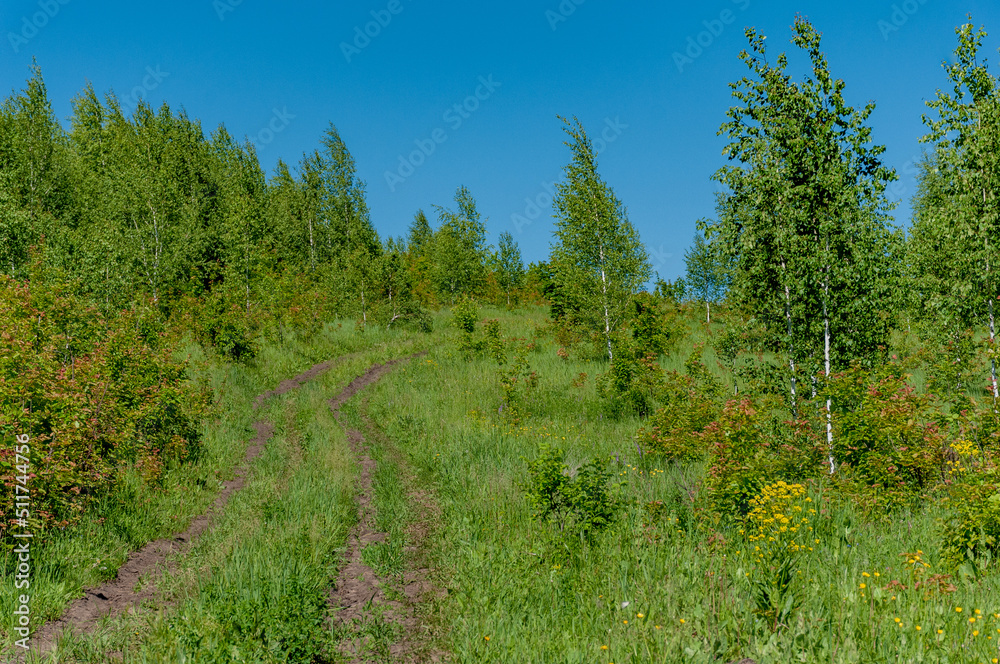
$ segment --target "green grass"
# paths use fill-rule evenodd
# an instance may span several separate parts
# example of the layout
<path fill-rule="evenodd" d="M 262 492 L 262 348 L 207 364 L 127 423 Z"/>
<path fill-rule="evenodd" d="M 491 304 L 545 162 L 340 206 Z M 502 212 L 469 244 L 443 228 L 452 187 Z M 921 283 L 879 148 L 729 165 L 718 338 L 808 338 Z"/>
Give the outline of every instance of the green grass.
<path fill-rule="evenodd" d="M 450 593 L 442 608 L 452 650 L 458 662 L 726 662 L 746 656 L 761 662 L 891 662 L 904 661 L 987 662 L 998 655 L 1000 599 L 992 577 L 981 581 L 951 579 L 957 590 L 924 598 L 922 591 L 881 591 L 893 579 L 912 587 L 901 553 L 923 551 L 933 573 L 942 569 L 936 553 L 939 534 L 935 507 L 882 520 L 864 520 L 847 507 L 813 496 L 826 512 L 816 526 L 819 543 L 807 557 L 796 584 L 804 603 L 788 626 L 774 635 L 756 614 L 746 574 L 753 571 L 746 538 L 734 527 L 716 521 L 706 509 L 701 466 L 659 466 L 639 457 L 633 438 L 642 423 L 638 419 L 607 420 L 593 390 L 593 379 L 607 364 L 557 358 L 555 344 L 547 343 L 528 358 L 541 383 L 528 402 L 529 417 L 512 428 L 497 415 L 501 394 L 494 364 L 487 359 L 463 360 L 454 342 L 436 345 L 430 356 L 385 378 L 372 392 L 370 410 L 437 492 L 444 513 L 435 554 L 448 575 Z M 519 486 L 541 441 L 565 446 L 571 468 L 595 456 L 608 460 L 627 484 L 622 493 L 626 506 L 617 522 L 592 542 L 568 547 L 547 524 L 536 522 Z M 505 336 L 527 336 L 540 311 L 485 313 L 502 321 Z M 665 368 L 680 367 L 698 337 L 693 334 L 663 362 Z M 665 514 L 651 520 L 643 506 L 656 499 L 666 504 Z M 584 371 L 590 376 L 583 388 L 570 387 L 570 381 Z"/>
<path fill-rule="evenodd" d="M 126 554 L 153 539 L 184 530 L 191 516 L 203 513 L 244 455 L 253 420 L 268 419 L 278 425 L 275 437 L 255 461 L 249 483 L 233 496 L 214 524 L 179 560 L 176 574 L 155 578 L 158 589 L 175 603 L 168 611 L 107 620 L 101 630 L 85 638 L 68 640 L 58 661 L 105 662 L 108 650 L 141 652 L 136 661 L 175 661 L 185 652 L 196 661 L 231 661 L 237 643 L 246 661 L 298 662 L 330 646 L 325 593 L 341 559 L 346 534 L 355 519 L 353 496 L 354 461 L 342 432 L 328 410 L 327 399 L 371 364 L 412 352 L 409 334 L 374 330 L 357 334 L 352 327 L 332 325 L 309 341 L 292 341 L 281 348 L 266 346 L 253 367 L 224 364 L 203 355 L 197 346 L 189 346 L 194 377 L 210 381 L 219 398 L 216 417 L 205 424 L 205 451 L 198 463 L 169 470 L 161 487 L 148 486 L 132 475 L 76 527 L 55 535 L 33 550 L 32 609 L 34 618 L 58 616 L 67 602 L 80 594 L 80 588 L 114 577 Z M 338 365 L 322 377 L 282 397 L 274 398 L 257 413 L 250 410 L 254 397 L 317 362 L 359 351 L 358 355 Z M 13 579 L 5 578 L 2 606 L 11 607 Z"/>
<path fill-rule="evenodd" d="M 193 353 L 196 368 L 211 380 L 222 399 L 219 421 L 206 424 L 206 457 L 196 466 L 172 470 L 170 488 L 161 491 L 125 484 L 103 509 L 105 523 L 88 522 L 45 546 L 40 587 L 51 611 L 80 584 L 112 573 L 93 562 L 118 560 L 131 547 L 203 510 L 244 451 L 250 420 L 245 407 L 256 394 L 328 357 L 362 351 L 317 381 L 272 402 L 260 413 L 279 427 L 244 491 L 235 495 L 218 523 L 180 559 L 176 573 L 156 581 L 172 603 L 111 621 L 90 637 L 70 642 L 61 661 L 104 662 L 107 651 L 122 651 L 135 662 L 325 662 L 343 639 L 364 638 L 370 657 L 384 659 L 401 633 L 375 609 L 359 630 L 329 628 L 323 597 L 343 558 L 346 534 L 355 520 L 355 461 L 325 402 L 338 388 L 373 363 L 429 347 L 430 355 L 399 366 L 366 391 L 367 415 L 389 438 L 367 437 L 377 468 L 373 478 L 375 523 L 388 539 L 363 549 L 363 560 L 392 581 L 413 563 L 407 527 L 422 516 L 407 494 L 416 488 L 432 494 L 441 511 L 434 524 L 429 556 L 448 592 L 421 612 L 456 662 L 723 662 L 750 656 L 758 662 L 988 662 L 1000 656 L 1000 595 L 992 571 L 978 579 L 951 572 L 939 558 L 941 510 L 933 503 L 888 517 L 862 516 L 824 485 L 812 486 L 811 499 L 819 507 L 813 551 L 802 556 L 793 585 L 802 605 L 776 634 L 755 612 L 751 580 L 759 576 L 746 535 L 713 515 L 704 488 L 705 464 L 671 464 L 640 455 L 634 438 L 643 420 L 607 417 L 594 381 L 609 365 L 577 356 L 562 360 L 552 339 L 542 338 L 527 360 L 540 379 L 537 387 L 526 392 L 522 421 L 512 424 L 499 411 L 503 394 L 495 361 L 464 358 L 443 311 L 430 338 L 371 330 L 363 335 L 335 324 L 313 339 L 263 348 L 255 368 L 223 366 Z M 522 487 L 541 443 L 563 446 L 571 469 L 595 457 L 606 460 L 620 482 L 623 507 L 613 525 L 590 540 L 569 541 L 549 524 L 535 520 Z M 486 308 L 482 315 L 500 319 L 505 337 L 530 338 L 546 317 L 540 307 L 511 312 Z M 719 322 L 708 328 L 692 315 L 687 333 L 660 365 L 681 371 L 692 349 L 723 329 Z M 920 550 L 930 574 L 952 575 L 939 585 L 914 590 L 906 554 Z M 729 387 L 733 379 L 706 346 L 704 363 Z M 342 409 L 349 425 L 366 430 L 357 398 Z"/>

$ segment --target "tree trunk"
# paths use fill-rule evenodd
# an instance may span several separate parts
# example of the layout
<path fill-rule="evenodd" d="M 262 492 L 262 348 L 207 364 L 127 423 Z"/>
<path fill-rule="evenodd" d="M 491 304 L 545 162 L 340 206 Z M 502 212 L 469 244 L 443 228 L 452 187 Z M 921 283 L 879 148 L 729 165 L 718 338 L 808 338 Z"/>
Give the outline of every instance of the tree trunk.
<path fill-rule="evenodd" d="M 604 312 L 605 332 L 609 357 L 609 361 L 613 361 L 613 356 L 610 335 L 610 316 L 607 298 L 607 281 L 604 266 L 604 258 L 603 243 L 599 247 L 601 266 L 602 290 L 602 301 Z"/>
<path fill-rule="evenodd" d="M 825 267 L 823 313 L 824 319 L 824 349 L 825 371 L 827 383 L 829 385 L 831 370 L 830 347 L 830 331 L 828 305 L 830 273 L 830 266 L 828 262 Z M 835 462 L 833 454 L 832 409 L 832 402 L 828 391 L 826 402 L 826 425 L 830 472 L 831 476 L 835 471 Z M 829 258 L 829 239 L 827 236 L 826 243 L 827 258 Z"/>
<path fill-rule="evenodd" d="M 790 383 L 791 412 L 794 418 L 797 418 L 796 380 L 795 373 L 793 330 L 790 302 L 790 288 L 786 284 L 785 289 L 785 312 L 787 324 L 789 363 L 791 376 Z M 786 268 L 786 262 L 782 261 L 782 269 Z"/>
<path fill-rule="evenodd" d="M 997 409 L 997 401 L 1000 396 L 1000 392 L 998 392 L 998 383 L 996 361 L 995 357 L 991 357 L 991 377 L 995 413 Z M 989 328 L 991 347 L 991 351 L 994 347 L 995 337 L 995 324 L 993 298 L 989 298 Z"/>
<path fill-rule="evenodd" d="M 315 272 L 316 268 L 315 249 L 313 226 L 313 216 L 311 213 L 308 218 L 309 243 L 310 247 L 310 263 L 311 271 Z"/>
<path fill-rule="evenodd" d="M 710 308 L 710 304 L 706 299 L 706 318 L 707 324 L 711 324 Z"/>

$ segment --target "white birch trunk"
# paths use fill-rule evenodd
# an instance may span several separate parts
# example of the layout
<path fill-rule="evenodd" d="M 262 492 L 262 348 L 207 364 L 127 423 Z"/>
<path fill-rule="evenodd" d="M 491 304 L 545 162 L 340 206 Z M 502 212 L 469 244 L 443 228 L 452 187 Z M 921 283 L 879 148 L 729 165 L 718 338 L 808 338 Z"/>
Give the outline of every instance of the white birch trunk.
<path fill-rule="evenodd" d="M 828 305 L 829 291 L 829 279 L 830 267 L 828 263 L 825 268 L 823 311 L 824 319 L 824 349 L 825 371 L 827 382 L 829 384 L 831 370 L 830 351 L 830 331 Z M 835 471 L 835 460 L 833 454 L 832 409 L 832 402 L 828 392 L 826 403 L 826 425 L 830 472 L 831 476 Z M 826 244 L 827 258 L 829 258 L 829 240 L 827 237 Z"/>
<path fill-rule="evenodd" d="M 793 331 L 790 302 L 790 288 L 786 284 L 785 289 L 785 311 L 787 324 L 789 361 L 791 376 L 790 383 L 791 409 L 793 416 L 797 418 L 797 408 L 796 385 L 793 336 Z M 782 268 L 785 269 L 785 263 L 782 261 Z"/>
<path fill-rule="evenodd" d="M 602 291 L 602 301 L 604 312 L 605 331 L 609 357 L 609 361 L 613 361 L 612 347 L 610 337 L 610 316 L 607 295 L 607 281 L 604 266 L 604 257 L 603 244 L 599 244 L 599 248 L 601 265 Z"/>

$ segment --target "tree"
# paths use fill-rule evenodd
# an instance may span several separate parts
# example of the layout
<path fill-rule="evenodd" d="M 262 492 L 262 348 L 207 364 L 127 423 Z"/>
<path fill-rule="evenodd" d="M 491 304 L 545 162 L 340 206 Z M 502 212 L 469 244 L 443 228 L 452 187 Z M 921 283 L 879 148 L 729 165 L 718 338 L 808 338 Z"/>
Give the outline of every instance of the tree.
<path fill-rule="evenodd" d="M 381 246 L 377 233 L 371 223 L 365 195 L 365 183 L 358 178 L 354 159 L 335 127 L 331 122 L 321 141 L 324 151 L 314 156 L 322 184 L 319 196 L 319 211 L 322 223 L 327 227 L 326 238 L 333 256 L 351 252 L 359 247 L 372 256 L 381 254 Z"/>
<path fill-rule="evenodd" d="M 476 202 L 467 188 L 461 185 L 455 195 L 457 212 L 436 205 L 441 225 L 434 237 L 434 280 L 440 293 L 449 297 L 452 305 L 459 295 L 474 295 L 480 292 L 486 282 L 486 269 L 485 226 L 477 209 Z"/>
<path fill-rule="evenodd" d="M 919 190 L 915 202 L 914 223 L 909 247 L 916 289 L 920 295 L 919 310 L 954 336 L 962 330 L 985 323 L 992 346 L 995 339 L 994 303 L 1000 291 L 996 272 L 1000 266 L 1000 206 L 996 184 L 1000 181 L 1000 85 L 978 53 L 987 34 L 984 29 L 975 29 L 971 22 L 956 29 L 958 40 L 953 64 L 943 63 L 952 92 L 938 91 L 935 99 L 926 103 L 938 117 L 923 116 L 930 132 L 921 140 L 934 145 L 934 151 L 922 164 Z M 994 402 L 1000 397 L 995 359 L 991 356 L 990 380 Z"/>
<path fill-rule="evenodd" d="M 500 236 L 495 261 L 495 270 L 500 288 L 506 293 L 508 308 L 511 304 L 511 293 L 524 285 L 525 271 L 519 247 L 510 232 L 505 231 Z"/>
<path fill-rule="evenodd" d="M 751 49 L 740 54 L 752 75 L 730 86 L 739 105 L 729 108 L 729 119 L 719 131 L 731 139 L 723 154 L 739 164 L 722 168 L 713 176 L 730 190 L 719 201 L 719 220 L 707 232 L 735 263 L 732 298 L 762 322 L 773 346 L 784 349 L 789 361 L 791 410 L 796 413 L 796 367 L 805 360 L 815 377 L 821 358 L 825 376 L 830 376 L 833 366 L 857 359 L 876 361 L 887 344 L 897 291 L 900 235 L 888 225 L 890 205 L 885 196 L 885 186 L 896 177 L 879 159 L 885 147 L 871 144 L 871 130 L 865 124 L 875 107 L 871 102 L 859 111 L 847 105 L 843 95 L 845 82 L 833 78 L 820 47 L 820 35 L 805 18 L 796 17 L 792 43 L 808 55 L 812 75 L 796 83 L 787 72 L 788 58 L 782 53 L 772 66 L 766 57 L 765 38 L 749 27 L 746 32 Z M 834 472 L 831 399 L 826 400 L 830 472 Z"/>
<path fill-rule="evenodd" d="M 556 268 L 555 279 L 560 287 L 575 297 L 581 305 L 581 322 L 588 328 L 603 335 L 606 343 L 609 361 L 614 359 L 612 337 L 628 314 L 631 298 L 649 279 L 652 272 L 646 251 L 622 204 L 597 172 L 596 154 L 591 141 L 577 117 L 571 120 L 560 117 L 569 140 L 566 144 L 571 149 L 572 159 L 565 169 L 565 180 L 558 185 L 554 205 L 556 216 L 556 244 L 552 247 L 551 259 Z"/>
<path fill-rule="evenodd" d="M 731 278 L 728 262 L 723 254 L 707 242 L 702 232 L 696 232 L 692 246 L 685 250 L 684 257 L 686 268 L 686 277 L 684 282 L 691 295 L 706 304 L 706 322 L 711 323 L 710 305 L 722 299 L 729 286 Z"/>

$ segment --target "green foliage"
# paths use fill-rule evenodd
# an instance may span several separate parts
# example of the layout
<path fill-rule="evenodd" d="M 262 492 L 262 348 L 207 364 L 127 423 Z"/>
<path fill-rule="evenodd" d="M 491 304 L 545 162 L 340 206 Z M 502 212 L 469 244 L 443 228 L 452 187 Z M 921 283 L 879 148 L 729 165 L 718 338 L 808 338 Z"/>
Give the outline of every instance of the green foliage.
<path fill-rule="evenodd" d="M 632 415 L 646 417 L 655 409 L 660 399 L 660 392 L 663 380 L 663 371 L 653 354 L 641 354 L 638 348 L 620 348 L 608 371 L 597 378 L 597 392 L 604 402 L 606 411 L 611 417 L 616 418 Z"/>
<path fill-rule="evenodd" d="M 731 140 L 724 153 L 736 164 L 721 169 L 715 176 L 729 191 L 718 200 L 719 221 L 706 230 L 711 244 L 734 265 L 730 299 L 765 328 L 770 350 L 781 350 L 794 363 L 824 357 L 826 339 L 830 342 L 830 362 L 841 367 L 853 359 L 878 360 L 887 342 L 898 293 L 900 234 L 890 228 L 885 186 L 897 177 L 879 161 L 885 147 L 871 144 L 871 130 L 866 124 L 875 107 L 872 103 L 859 110 L 846 105 L 843 80 L 834 79 L 820 47 L 820 35 L 805 18 L 796 17 L 792 42 L 810 59 L 810 74 L 801 81 L 793 81 L 785 53 L 769 58 L 765 38 L 750 27 L 746 32 L 750 47 L 740 55 L 752 74 L 732 85 L 735 102 L 720 132 Z"/>
<path fill-rule="evenodd" d="M 554 282 L 577 307 L 576 319 L 586 330 L 603 335 L 609 361 L 613 358 L 612 338 L 625 321 L 632 297 L 652 275 L 647 253 L 627 216 L 624 206 L 597 172 L 596 155 L 592 143 L 578 120 L 570 121 L 563 118 L 564 130 L 569 138 L 572 159 L 565 169 L 565 181 L 557 185 L 557 195 L 554 203 L 557 220 L 551 260 Z"/>
<path fill-rule="evenodd" d="M 5 331 L 0 346 L 0 429 L 6 437 L 26 433 L 31 439 L 33 526 L 43 538 L 46 529 L 76 523 L 89 505 L 112 489 L 131 464 L 151 483 L 158 482 L 167 466 L 198 458 L 202 439 L 197 422 L 205 408 L 206 394 L 185 381 L 185 366 L 171 359 L 154 311 L 123 312 L 115 318 L 105 318 L 62 283 L 37 279 L 29 285 L 0 276 L 0 326 Z M 12 444 L 0 451 L 0 475 L 4 476 L 3 498 L 13 503 L 15 464 Z M 0 532 L 6 541 L 10 520 L 0 524 Z"/>
<path fill-rule="evenodd" d="M 457 190 L 455 197 L 456 211 L 436 205 L 441 224 L 434 237 L 433 280 L 441 297 L 453 303 L 461 296 L 476 296 L 483 290 L 486 280 L 486 268 L 485 225 L 477 208 L 476 202 L 469 190 L 463 186 Z"/>
<path fill-rule="evenodd" d="M 683 278 L 679 278 L 672 282 L 663 280 L 662 278 L 658 278 L 656 282 L 654 293 L 656 296 L 670 302 L 679 303 L 686 299 L 687 290 L 687 286 Z"/>
<path fill-rule="evenodd" d="M 638 432 L 637 438 L 644 453 L 651 454 L 670 460 L 690 461 L 706 457 L 715 438 L 716 428 L 714 424 L 721 413 L 720 399 L 721 389 L 717 379 L 710 374 L 698 358 L 700 354 L 696 352 L 686 361 L 687 373 L 682 375 L 674 371 L 666 372 L 658 395 L 662 405 L 651 418 L 649 425 Z"/>
<path fill-rule="evenodd" d="M 959 480 L 948 489 L 947 504 L 950 508 L 941 525 L 941 552 L 947 564 L 953 568 L 965 566 L 977 574 L 983 573 L 1000 555 L 1000 484 L 997 480 L 995 467 L 984 471 L 962 472 Z M 967 458 L 963 463 L 970 463 Z"/>
<path fill-rule="evenodd" d="M 886 501 L 927 490 L 940 476 L 944 451 L 944 434 L 933 420 L 933 404 L 929 396 L 920 394 L 889 366 L 873 374 L 856 365 L 847 371 L 833 376 L 827 388 L 835 404 L 835 456 L 850 468 L 849 472 L 859 475 L 865 485 L 873 488 L 878 487 Z"/>
<path fill-rule="evenodd" d="M 527 414 L 527 403 L 529 395 L 537 388 L 539 380 L 537 372 L 531 369 L 527 359 L 528 345 L 514 342 L 513 347 L 513 359 L 508 363 L 504 357 L 502 349 L 498 351 L 498 367 L 497 374 L 503 394 L 503 401 L 500 407 L 500 412 L 507 421 L 513 424 L 520 422 Z"/>
<path fill-rule="evenodd" d="M 711 437 L 711 453 L 707 479 L 708 492 L 714 508 L 725 517 L 743 517 L 752 509 L 751 502 L 767 484 L 781 480 L 800 481 L 820 475 L 825 457 L 822 440 L 806 423 L 785 421 L 778 411 L 769 412 L 755 408 L 748 399 L 728 402 L 717 424 L 710 425 L 705 434 Z M 757 407 L 768 408 L 766 400 Z"/>
<path fill-rule="evenodd" d="M 247 312 L 234 303 L 227 303 L 226 298 L 217 292 L 198 310 L 197 329 L 202 342 L 212 347 L 223 356 L 238 362 L 250 361 L 256 356 L 257 350 L 254 331 L 248 318 Z"/>
<path fill-rule="evenodd" d="M 631 326 L 633 343 L 644 352 L 655 355 L 665 354 L 680 335 L 681 329 L 677 314 L 664 302 L 647 293 L 638 293 L 633 300 L 634 309 Z"/>
<path fill-rule="evenodd" d="M 706 304 L 715 303 L 723 298 L 732 280 L 733 260 L 723 252 L 720 245 L 713 245 L 706 241 L 704 233 L 699 230 L 695 235 L 693 245 L 685 250 L 684 257 L 686 269 L 686 276 L 683 281 L 684 294 Z M 700 221 L 698 227 L 707 226 L 708 221 Z"/>
<path fill-rule="evenodd" d="M 571 473 L 565 462 L 565 453 L 560 449 L 542 443 L 539 447 L 539 457 L 527 462 L 529 478 L 523 488 L 535 512 L 535 518 L 552 523 L 566 536 L 566 540 L 570 542 L 584 538 L 591 538 L 611 524 L 622 506 L 615 492 L 619 485 L 609 485 L 612 475 L 604 461 L 594 459 L 580 466 L 575 473 Z"/>
<path fill-rule="evenodd" d="M 514 295 L 513 303 L 517 303 L 516 292 L 523 287 L 525 279 L 525 271 L 519 247 L 510 232 L 506 231 L 500 235 L 498 250 L 495 257 L 495 269 L 498 285 L 506 296 L 507 306 L 512 305 L 512 295 Z"/>

